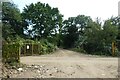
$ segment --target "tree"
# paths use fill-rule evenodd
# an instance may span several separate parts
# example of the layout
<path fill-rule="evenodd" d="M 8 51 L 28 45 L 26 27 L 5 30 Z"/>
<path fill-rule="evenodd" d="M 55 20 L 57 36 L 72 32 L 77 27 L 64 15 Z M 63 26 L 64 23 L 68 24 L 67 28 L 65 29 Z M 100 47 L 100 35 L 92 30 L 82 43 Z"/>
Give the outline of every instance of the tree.
<path fill-rule="evenodd" d="M 117 26 L 118 30 L 117 40 L 116 43 L 117 41 L 117 46 L 120 52 L 120 17 L 118 16 L 116 17 L 112 17 L 110 20 L 112 24 L 112 25 Z"/>
<path fill-rule="evenodd" d="M 68 18 L 68 20 L 65 20 L 63 23 L 63 27 L 64 25 L 62 33 L 63 37 L 63 43 L 64 45 L 63 46 L 67 48 L 72 48 L 70 47 L 74 46 L 74 42 L 77 40 L 78 36 L 78 29 L 75 23 L 75 18 L 74 17 Z"/>
<path fill-rule="evenodd" d="M 112 46 L 112 42 L 116 42 L 117 41 L 118 33 L 118 26 L 112 23 L 115 22 L 110 19 L 108 20 L 106 20 L 104 24 L 103 29 L 104 35 L 103 33 L 105 44 L 105 46 L 107 46 L 111 47 Z"/>
<path fill-rule="evenodd" d="M 88 53 L 93 54 L 98 54 L 111 55 L 111 45 L 114 40 L 115 42 L 118 34 L 118 27 L 112 24 L 111 20 L 109 19 L 110 20 L 106 20 L 102 28 L 101 25 L 99 21 L 98 20 L 95 22 L 91 22 L 88 26 L 92 28 L 90 28 L 85 30 L 85 35 L 83 36 L 86 36 L 86 41 L 85 39 L 83 46 L 84 44 L 84 48 Z"/>
<path fill-rule="evenodd" d="M 83 15 L 79 15 L 76 17 L 71 17 L 67 19 L 69 20 L 65 20 L 63 24 L 63 34 L 64 38 L 63 42 L 65 42 L 63 44 L 68 48 L 74 47 L 75 42 L 79 39 L 79 37 L 83 36 L 84 32 L 84 31 L 88 26 L 88 24 L 93 20 L 88 16 Z"/>
<path fill-rule="evenodd" d="M 118 27 L 114 25 L 113 26 L 110 20 L 106 20 L 108 21 L 105 21 L 103 28 L 104 36 L 104 38 L 106 42 L 107 44 L 107 42 L 110 43 L 113 41 L 117 41 L 116 40 L 118 33 Z"/>
<path fill-rule="evenodd" d="M 90 16 L 80 15 L 78 15 L 75 19 L 75 23 L 78 28 L 78 30 L 80 33 L 84 33 L 84 29 L 88 28 L 88 24 L 92 22 L 92 20 Z"/>
<path fill-rule="evenodd" d="M 21 19 L 20 11 L 19 10 L 15 4 L 7 2 L 4 2 L 2 6 L 2 20 L 3 24 L 1 25 L 3 25 L 2 30 L 2 35 L 5 40 L 9 40 L 7 39 L 12 40 L 13 40 L 17 37 L 15 36 L 21 36 L 23 34 L 23 30 L 21 24 L 22 24 Z"/>
<path fill-rule="evenodd" d="M 91 27 L 85 30 L 84 38 L 85 36 L 86 40 L 85 38 L 83 45 L 82 43 L 84 50 L 88 53 L 93 54 L 94 52 L 99 51 L 103 49 L 102 38 L 102 32 L 100 24 L 96 21 L 97 22 L 92 22 L 88 24 L 88 27 Z"/>
<path fill-rule="evenodd" d="M 59 11 L 58 8 L 51 8 L 48 4 L 44 4 L 40 2 L 38 2 L 34 4 L 32 3 L 28 6 L 24 7 L 22 14 L 23 19 L 24 23 L 27 23 L 27 25 L 24 25 L 24 29 L 28 31 L 26 32 L 31 35 L 32 35 L 33 38 L 37 38 L 38 39 L 50 37 L 54 35 L 59 32 L 59 30 L 62 24 L 62 16 Z M 31 30 L 29 29 L 30 27 L 31 25 Z"/>

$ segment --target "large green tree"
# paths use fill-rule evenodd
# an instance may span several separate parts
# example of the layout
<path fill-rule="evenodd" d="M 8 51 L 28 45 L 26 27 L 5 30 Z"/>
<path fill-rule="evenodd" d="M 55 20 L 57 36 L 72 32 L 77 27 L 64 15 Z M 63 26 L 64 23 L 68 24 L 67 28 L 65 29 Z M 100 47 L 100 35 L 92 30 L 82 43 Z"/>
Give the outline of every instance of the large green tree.
<path fill-rule="evenodd" d="M 106 42 L 106 44 L 111 44 L 113 41 L 116 42 L 117 45 L 119 50 L 120 47 L 119 45 L 120 43 L 120 31 L 119 26 L 120 28 L 119 24 L 120 26 L 120 18 L 119 17 L 116 17 L 109 19 L 105 21 L 103 28 L 104 34 L 104 38 Z"/>
<path fill-rule="evenodd" d="M 63 41 L 63 46 L 67 48 L 69 48 L 73 46 L 74 46 L 74 42 L 77 40 L 78 36 L 78 28 L 75 23 L 75 17 L 71 17 L 70 19 L 69 17 L 67 21 L 66 19 L 63 23 L 64 25 L 62 26 L 64 26 L 62 31 Z"/>
<path fill-rule="evenodd" d="M 3 22 L 2 27 L 2 35 L 5 40 L 13 40 L 17 37 L 15 36 L 19 36 L 23 35 L 23 30 L 21 24 L 22 24 L 21 19 L 21 15 L 19 10 L 15 4 L 7 2 L 4 2 L 2 5 L 2 24 Z"/>
<path fill-rule="evenodd" d="M 102 35 L 102 30 L 100 24 L 96 21 L 94 22 L 89 23 L 89 25 L 87 25 L 91 28 L 85 30 L 85 34 L 84 35 L 85 39 L 83 45 L 82 45 L 84 49 L 85 50 L 87 50 L 85 51 L 92 54 L 97 51 L 98 51 L 98 52 L 103 49 L 102 38 L 103 40 Z"/>
<path fill-rule="evenodd" d="M 92 20 L 89 16 L 81 15 L 76 16 L 78 17 L 71 17 L 67 19 L 69 20 L 65 20 L 63 24 L 63 33 L 62 33 L 64 37 L 63 39 L 63 43 L 67 49 L 68 48 L 74 47 L 75 42 L 79 39 L 80 36 L 83 36 L 84 32 L 85 29 L 88 28 L 88 24 L 93 21 Z"/>
<path fill-rule="evenodd" d="M 118 28 L 115 24 L 114 26 L 110 19 L 109 19 L 105 21 L 103 27 L 98 23 L 100 22 L 95 21 L 97 22 L 93 22 L 88 25 L 92 28 L 90 28 L 85 30 L 86 31 L 85 34 L 86 39 L 84 43 L 84 48 L 88 53 L 93 54 L 98 54 L 111 55 L 112 49 L 111 51 L 112 46 L 113 45 L 111 45 L 114 40 L 115 42 L 118 34 Z"/>
<path fill-rule="evenodd" d="M 59 11 L 58 8 L 52 8 L 49 4 L 45 4 L 40 2 L 38 2 L 34 4 L 32 3 L 29 5 L 25 7 L 24 8 L 22 13 L 23 21 L 24 23 L 28 23 L 24 25 L 24 28 L 30 36 L 30 37 L 33 36 L 31 37 L 36 38 L 38 39 L 50 37 L 58 33 L 62 26 L 62 16 Z"/>
<path fill-rule="evenodd" d="M 117 39 L 116 43 L 117 41 L 117 46 L 120 51 L 120 17 L 118 16 L 116 17 L 112 17 L 110 20 L 112 24 L 113 25 L 118 27 L 118 32 Z"/>

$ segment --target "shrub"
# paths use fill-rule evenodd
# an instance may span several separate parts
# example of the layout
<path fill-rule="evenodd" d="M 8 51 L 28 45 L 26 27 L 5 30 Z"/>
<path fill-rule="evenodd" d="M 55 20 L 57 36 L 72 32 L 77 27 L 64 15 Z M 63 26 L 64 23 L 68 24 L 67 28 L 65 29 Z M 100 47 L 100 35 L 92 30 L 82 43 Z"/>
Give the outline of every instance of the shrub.
<path fill-rule="evenodd" d="M 77 52 L 86 53 L 86 51 L 84 49 L 80 48 L 73 48 L 72 50 Z"/>
<path fill-rule="evenodd" d="M 18 43 L 14 42 L 12 43 L 7 44 L 9 43 L 7 43 L 3 44 L 3 46 L 2 50 L 3 48 L 2 53 L 3 51 L 2 55 L 3 59 L 2 59 L 4 63 L 7 63 L 18 62 L 19 64 L 20 60 L 20 46 L 22 46 Z"/>
<path fill-rule="evenodd" d="M 50 43 L 46 40 L 42 40 L 41 43 L 41 50 L 42 54 L 50 53 L 54 51 L 55 50 L 55 46 L 51 43 Z"/>

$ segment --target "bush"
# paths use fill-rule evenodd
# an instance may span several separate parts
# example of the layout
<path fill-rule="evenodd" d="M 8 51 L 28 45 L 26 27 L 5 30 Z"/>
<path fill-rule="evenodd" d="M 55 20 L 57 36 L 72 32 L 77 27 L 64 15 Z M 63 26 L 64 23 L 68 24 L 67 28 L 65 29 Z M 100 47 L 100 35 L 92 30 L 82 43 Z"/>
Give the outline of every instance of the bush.
<path fill-rule="evenodd" d="M 80 48 L 73 48 L 72 50 L 77 52 L 86 53 L 86 51 L 84 49 Z"/>
<path fill-rule="evenodd" d="M 5 63 L 9 63 L 18 62 L 19 64 L 20 60 L 20 46 L 22 46 L 18 43 L 15 42 L 11 43 L 8 44 L 8 43 L 3 44 L 3 46 L 2 50 L 3 48 L 2 53 L 3 51 L 2 55 L 3 59 L 2 58 L 4 64 Z"/>
<path fill-rule="evenodd" d="M 55 50 L 55 46 L 51 43 L 50 43 L 46 40 L 41 40 L 40 44 L 41 42 L 41 50 L 42 54 L 50 53 L 54 51 Z"/>
<path fill-rule="evenodd" d="M 41 44 L 41 51 L 39 51 L 43 54 L 46 54 L 47 52 L 47 44 L 46 46 L 43 42 L 43 44 Z"/>

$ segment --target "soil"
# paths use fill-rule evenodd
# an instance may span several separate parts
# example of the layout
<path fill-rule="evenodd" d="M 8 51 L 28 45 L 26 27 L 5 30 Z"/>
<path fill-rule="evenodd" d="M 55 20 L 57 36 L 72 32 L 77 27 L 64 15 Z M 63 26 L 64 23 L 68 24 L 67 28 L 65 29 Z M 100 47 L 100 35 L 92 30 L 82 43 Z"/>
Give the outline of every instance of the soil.
<path fill-rule="evenodd" d="M 118 76 L 118 58 L 114 57 L 104 57 L 89 55 L 76 52 L 68 50 L 62 49 L 58 49 L 56 52 L 49 54 L 37 56 L 26 56 L 19 58 L 22 60 L 20 60 L 22 64 L 26 64 L 25 65 L 18 68 L 13 68 L 15 67 L 8 69 L 4 68 L 4 73 L 3 77 L 20 78 L 117 78 Z"/>

